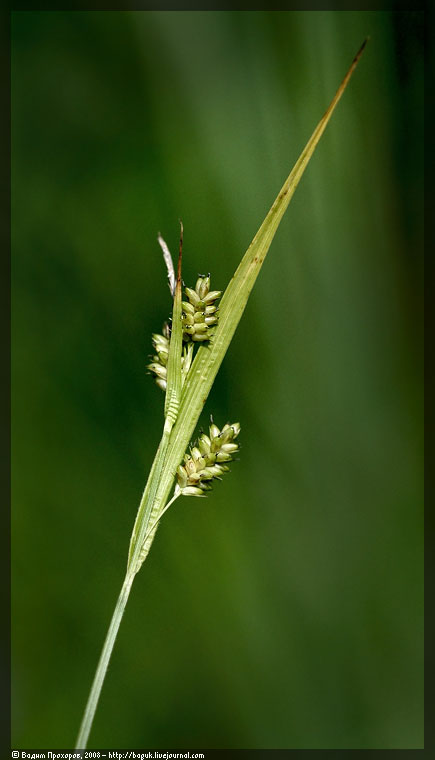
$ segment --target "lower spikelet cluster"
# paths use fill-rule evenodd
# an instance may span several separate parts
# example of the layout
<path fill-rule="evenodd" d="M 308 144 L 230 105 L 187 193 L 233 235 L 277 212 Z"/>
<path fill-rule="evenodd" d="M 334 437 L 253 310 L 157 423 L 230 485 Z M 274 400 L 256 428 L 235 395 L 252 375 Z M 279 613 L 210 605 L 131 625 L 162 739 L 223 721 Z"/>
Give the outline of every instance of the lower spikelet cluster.
<path fill-rule="evenodd" d="M 220 430 L 213 422 L 209 429 L 209 435 L 203 433 L 200 437 L 196 446 L 192 447 L 189 453 L 184 456 L 183 464 L 178 467 L 176 475 L 178 492 L 182 495 L 189 496 L 206 496 L 205 492 L 211 489 L 211 481 L 219 478 L 230 469 L 226 463 L 232 460 L 239 449 L 238 444 L 234 442 L 240 431 L 240 423 L 227 424 Z"/>

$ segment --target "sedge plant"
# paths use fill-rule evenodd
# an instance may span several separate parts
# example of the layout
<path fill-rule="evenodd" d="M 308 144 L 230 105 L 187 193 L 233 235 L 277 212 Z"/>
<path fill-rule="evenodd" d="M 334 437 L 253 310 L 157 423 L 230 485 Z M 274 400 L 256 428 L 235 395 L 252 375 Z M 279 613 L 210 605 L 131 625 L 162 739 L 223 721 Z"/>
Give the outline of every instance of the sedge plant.
<path fill-rule="evenodd" d="M 199 276 L 194 288 L 185 288 L 185 301 L 182 294 L 182 259 L 183 225 L 181 229 L 177 272 L 175 273 L 171 255 L 163 238 L 159 235 L 158 239 L 166 263 L 173 304 L 171 321 L 164 324 L 162 333 L 153 335 L 152 340 L 155 353 L 148 367 L 165 396 L 162 435 L 141 500 L 131 536 L 126 573 L 102 650 L 77 739 L 76 749 L 85 750 L 113 648 L 134 579 L 147 557 L 162 517 L 180 497 L 206 497 L 215 479 L 220 479 L 238 450 L 239 423 L 226 424 L 220 429 L 212 420 L 208 433 L 202 433 L 194 446 L 188 447 L 217 373 L 229 346 L 276 231 L 310 159 L 356 67 L 365 46 L 366 39 L 356 55 L 330 104 L 304 148 L 235 272 L 224 293 L 210 289 L 210 276 Z"/>

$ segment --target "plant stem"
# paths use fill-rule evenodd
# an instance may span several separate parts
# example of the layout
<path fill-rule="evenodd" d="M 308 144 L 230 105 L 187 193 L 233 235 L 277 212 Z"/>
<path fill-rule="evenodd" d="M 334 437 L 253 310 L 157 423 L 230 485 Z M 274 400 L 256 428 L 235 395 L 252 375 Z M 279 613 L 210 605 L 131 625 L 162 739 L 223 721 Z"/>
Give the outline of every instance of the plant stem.
<path fill-rule="evenodd" d="M 144 539 L 144 543 L 148 538 L 151 534 L 163 515 L 176 500 L 182 494 L 176 493 L 159 514 L 150 527 L 147 532 Z"/>
<path fill-rule="evenodd" d="M 111 621 L 97 668 L 77 740 L 76 749 L 85 749 L 93 722 L 111 655 L 129 596 L 135 574 L 130 571 L 126 575 Z M 164 508 L 148 530 L 143 541 L 145 542 L 156 526 L 159 522 L 162 516 L 176 500 L 180 495 L 180 493 L 176 493 Z"/>
<path fill-rule="evenodd" d="M 124 612 L 129 596 L 134 577 L 134 573 L 127 573 L 114 611 L 97 668 L 77 740 L 76 745 L 76 749 L 85 749 L 86 747 L 106 673 L 113 648 Z"/>
<path fill-rule="evenodd" d="M 165 460 L 170 438 L 170 432 L 164 428 L 163 433 L 149 476 L 139 507 L 132 533 L 129 550 L 127 572 L 136 573 L 141 566 L 137 564 L 139 559 L 153 508 L 157 505 L 157 509 L 160 498 L 164 502 L 160 493 L 156 493 L 163 477 L 166 487 L 163 498 L 166 500 L 174 475 L 170 473 L 168 478 L 164 477 L 166 473 L 164 468 Z M 176 461 L 174 470 L 178 464 Z"/>

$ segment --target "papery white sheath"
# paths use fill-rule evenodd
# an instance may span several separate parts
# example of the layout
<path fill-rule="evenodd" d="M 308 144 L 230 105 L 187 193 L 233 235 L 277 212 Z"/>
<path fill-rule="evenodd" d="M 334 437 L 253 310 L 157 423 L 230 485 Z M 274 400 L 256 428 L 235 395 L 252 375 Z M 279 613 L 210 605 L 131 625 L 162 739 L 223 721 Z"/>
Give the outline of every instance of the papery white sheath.
<path fill-rule="evenodd" d="M 163 255 L 165 263 L 167 268 L 168 282 L 171 293 L 174 297 L 176 284 L 176 279 L 172 257 L 170 252 L 166 243 L 159 233 L 158 237 L 157 239 L 162 250 Z"/>

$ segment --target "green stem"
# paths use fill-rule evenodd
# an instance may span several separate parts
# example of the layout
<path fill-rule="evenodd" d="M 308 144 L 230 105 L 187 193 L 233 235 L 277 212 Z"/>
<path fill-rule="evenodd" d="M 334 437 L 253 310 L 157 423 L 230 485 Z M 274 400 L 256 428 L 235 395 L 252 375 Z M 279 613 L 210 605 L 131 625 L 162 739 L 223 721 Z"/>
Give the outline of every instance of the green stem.
<path fill-rule="evenodd" d="M 151 525 L 147 532 L 144 539 L 144 543 L 149 537 L 160 520 L 163 515 L 182 493 L 178 492 L 172 498 L 166 505 L 162 511 L 160 512 L 158 516 Z"/>
<path fill-rule="evenodd" d="M 94 718 L 100 695 L 113 648 L 124 612 L 129 596 L 134 577 L 133 573 L 127 573 L 115 608 L 105 641 L 89 696 L 76 744 L 76 750 L 85 749 Z"/>
<path fill-rule="evenodd" d="M 170 433 L 165 426 L 160 444 L 153 463 L 147 483 L 139 507 L 134 526 L 130 543 L 128 562 L 128 571 L 137 572 L 139 568 L 138 564 L 144 540 L 153 508 L 156 504 L 157 500 L 162 498 L 160 493 L 157 493 L 165 474 L 164 464 L 170 438 Z M 172 474 L 167 483 L 166 497 L 174 476 Z"/>
<path fill-rule="evenodd" d="M 129 596 L 135 574 L 130 571 L 126 575 L 111 621 L 97 668 L 77 740 L 76 749 L 85 749 L 93 722 L 111 655 Z M 164 508 L 148 530 L 143 541 L 145 542 L 151 534 L 163 515 L 176 500 L 180 495 L 180 493 L 176 493 Z"/>

